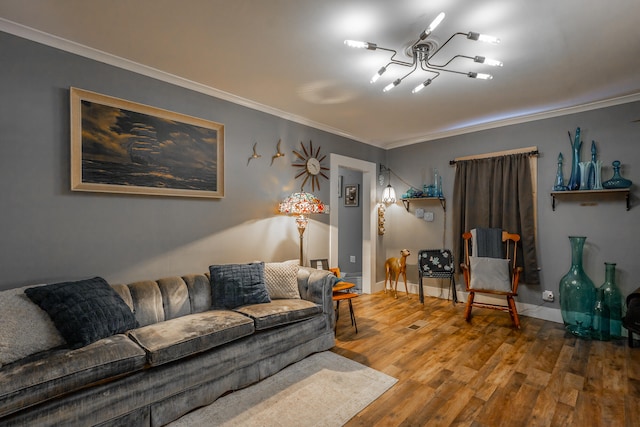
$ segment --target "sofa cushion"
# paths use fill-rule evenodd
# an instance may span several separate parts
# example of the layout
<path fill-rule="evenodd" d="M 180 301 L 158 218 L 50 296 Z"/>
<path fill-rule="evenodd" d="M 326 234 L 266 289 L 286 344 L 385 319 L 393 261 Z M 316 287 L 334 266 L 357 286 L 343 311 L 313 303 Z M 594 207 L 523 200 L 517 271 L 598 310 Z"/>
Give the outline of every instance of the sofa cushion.
<path fill-rule="evenodd" d="M 38 352 L 67 344 L 55 326 L 51 318 L 38 306 L 31 301 L 24 293 L 25 289 L 33 287 L 32 285 L 0 292 L 0 366 L 7 364 Z"/>
<path fill-rule="evenodd" d="M 129 331 L 128 335 L 147 352 L 147 361 L 152 365 L 158 365 L 213 348 L 253 333 L 255 329 L 253 320 L 241 314 L 226 310 L 211 310 L 206 312 L 193 314 L 150 325 Z"/>
<path fill-rule="evenodd" d="M 130 309 L 118 294 L 102 277 L 95 278 L 73 282 L 64 282 L 38 287 L 25 289 L 25 294 L 49 314 L 55 325 L 71 348 L 78 348 L 115 334 L 122 333 L 139 325 Z"/>
<path fill-rule="evenodd" d="M 297 278 L 299 265 L 286 262 L 280 263 L 264 263 L 264 277 L 266 288 L 271 299 L 283 299 L 300 298 Z"/>
<path fill-rule="evenodd" d="M 242 305 L 253 304 L 266 303 L 270 301 L 266 288 L 264 280 L 264 262 L 257 263 L 214 265 L 210 266 L 213 308 L 224 309 L 232 309 Z"/>
<path fill-rule="evenodd" d="M 284 325 L 309 318 L 322 313 L 322 307 L 309 301 L 300 299 L 278 299 L 266 304 L 260 304 L 248 305 L 236 308 L 235 311 L 247 315 L 255 321 L 255 330 L 262 330 Z"/>
<path fill-rule="evenodd" d="M 118 334 L 98 341 L 79 349 L 58 349 L 37 354 L 4 366 L 0 372 L 0 417 L 41 402 L 79 389 L 97 382 L 142 369 L 145 364 L 145 352 L 137 345 L 124 335 Z"/>

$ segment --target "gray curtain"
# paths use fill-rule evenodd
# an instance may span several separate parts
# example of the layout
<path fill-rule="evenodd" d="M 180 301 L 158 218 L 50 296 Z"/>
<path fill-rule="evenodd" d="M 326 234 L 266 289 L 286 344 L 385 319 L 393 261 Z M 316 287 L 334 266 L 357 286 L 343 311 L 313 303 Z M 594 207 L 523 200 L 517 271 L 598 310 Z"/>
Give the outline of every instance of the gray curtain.
<path fill-rule="evenodd" d="M 457 161 L 453 197 L 453 216 L 454 254 L 458 260 L 464 260 L 464 252 L 462 234 L 474 228 L 500 228 L 511 233 L 518 233 L 521 237 L 517 263 L 524 269 L 520 282 L 531 284 L 540 284 L 535 241 L 534 210 L 529 153 L 511 155 L 462 161 Z"/>

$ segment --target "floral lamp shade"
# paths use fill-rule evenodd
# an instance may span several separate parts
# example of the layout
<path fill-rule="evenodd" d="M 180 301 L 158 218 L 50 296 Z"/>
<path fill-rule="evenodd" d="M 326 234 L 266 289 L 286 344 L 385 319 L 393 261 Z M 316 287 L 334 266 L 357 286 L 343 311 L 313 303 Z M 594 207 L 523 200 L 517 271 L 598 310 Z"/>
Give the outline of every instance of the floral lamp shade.
<path fill-rule="evenodd" d="M 316 214 L 325 213 L 326 207 L 324 203 L 313 194 L 305 192 L 298 192 L 292 194 L 279 204 L 279 211 L 284 214 L 301 215 Z"/>

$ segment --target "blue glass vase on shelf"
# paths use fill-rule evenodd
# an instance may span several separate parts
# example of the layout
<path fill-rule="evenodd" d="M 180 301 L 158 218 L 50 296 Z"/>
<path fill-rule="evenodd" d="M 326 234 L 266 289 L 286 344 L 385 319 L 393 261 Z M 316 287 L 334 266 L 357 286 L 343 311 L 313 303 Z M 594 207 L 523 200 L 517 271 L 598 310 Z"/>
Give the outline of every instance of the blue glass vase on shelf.
<path fill-rule="evenodd" d="M 567 187 L 564 182 L 563 169 L 562 171 L 563 163 L 563 156 L 561 152 L 560 152 L 558 156 L 557 163 L 557 168 L 555 184 L 553 188 L 553 191 L 566 191 Z"/>
<path fill-rule="evenodd" d="M 595 306 L 595 285 L 585 272 L 583 268 L 583 250 L 586 237 L 582 236 L 569 236 L 571 247 L 571 267 L 565 276 L 560 280 L 559 289 L 559 294 L 562 318 L 566 328 L 571 333 L 579 337 L 589 339 L 592 334 L 593 311 Z"/>
<path fill-rule="evenodd" d="M 605 189 L 621 189 L 628 188 L 632 185 L 632 181 L 624 178 L 620 175 L 620 169 L 621 161 L 616 160 L 612 162 L 612 166 L 614 171 L 613 177 L 607 181 L 603 182 L 602 185 Z"/>
<path fill-rule="evenodd" d="M 580 151 L 582 143 L 580 139 L 581 132 L 579 127 L 577 127 L 575 133 L 574 139 L 572 140 L 570 131 L 568 132 L 570 141 L 572 146 L 572 156 L 571 173 L 567 189 L 571 191 L 579 190 L 580 186 Z"/>

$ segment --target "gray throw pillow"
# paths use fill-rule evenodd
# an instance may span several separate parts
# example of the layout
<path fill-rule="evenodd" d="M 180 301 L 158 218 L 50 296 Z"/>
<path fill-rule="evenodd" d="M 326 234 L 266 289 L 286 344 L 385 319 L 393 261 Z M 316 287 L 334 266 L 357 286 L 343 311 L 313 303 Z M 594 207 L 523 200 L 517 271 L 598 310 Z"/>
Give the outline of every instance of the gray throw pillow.
<path fill-rule="evenodd" d="M 264 262 L 258 262 L 260 263 L 212 265 L 209 267 L 212 292 L 212 307 L 218 309 L 232 309 L 241 306 L 251 304 L 268 303 L 270 300 L 265 284 L 264 277 Z"/>
<path fill-rule="evenodd" d="M 299 269 L 299 265 L 285 262 L 280 263 L 274 262 L 264 264 L 264 278 L 267 291 L 271 299 L 300 299 L 297 277 Z"/>
<path fill-rule="evenodd" d="M 25 294 L 35 303 L 48 313 L 55 325 L 70 347 L 75 348 L 80 348 L 104 338 L 136 328 L 138 324 L 131 310 L 117 293 L 103 278 L 96 277 L 91 279 L 72 282 L 65 282 L 25 289 Z"/>

